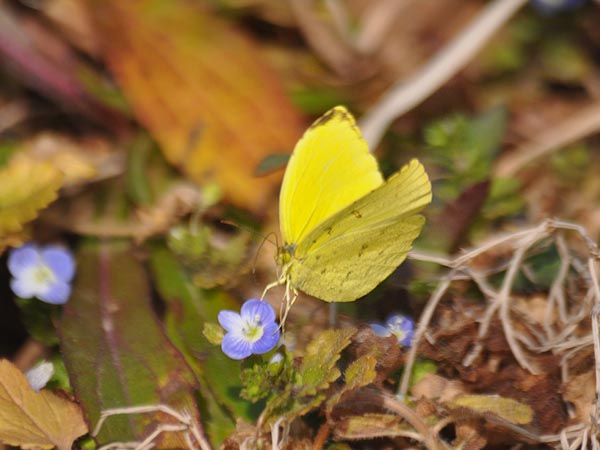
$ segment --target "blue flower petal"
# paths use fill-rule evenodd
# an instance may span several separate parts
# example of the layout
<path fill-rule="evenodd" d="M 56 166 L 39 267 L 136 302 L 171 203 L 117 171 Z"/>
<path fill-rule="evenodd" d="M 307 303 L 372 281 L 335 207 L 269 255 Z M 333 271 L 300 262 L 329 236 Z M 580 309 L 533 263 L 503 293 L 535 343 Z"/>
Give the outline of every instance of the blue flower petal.
<path fill-rule="evenodd" d="M 29 280 L 22 278 L 14 278 L 10 280 L 10 286 L 13 293 L 19 297 L 26 299 L 36 296 L 37 292 L 37 286 L 29 282 Z"/>
<path fill-rule="evenodd" d="M 574 9 L 584 4 L 586 0 L 531 0 L 531 4 L 533 5 L 536 10 L 545 15 L 551 15 L 556 14 L 562 11 L 566 11 Z"/>
<path fill-rule="evenodd" d="M 370 326 L 374 333 L 376 335 L 380 337 L 388 337 L 392 335 L 391 331 L 386 327 L 379 324 L 373 323 L 371 323 Z"/>
<path fill-rule="evenodd" d="M 25 272 L 38 264 L 39 264 L 39 252 L 36 246 L 31 244 L 27 244 L 23 246 L 12 250 L 11 251 L 8 258 L 8 268 L 13 277 L 19 277 Z M 15 292 L 17 295 L 22 296 L 21 295 Z M 28 298 L 27 296 L 22 298 Z"/>
<path fill-rule="evenodd" d="M 224 337 L 221 344 L 222 351 L 229 357 L 236 360 L 240 360 L 246 358 L 252 354 L 252 344 L 241 335 L 236 333 L 227 333 Z"/>
<path fill-rule="evenodd" d="M 414 332 L 411 328 L 410 330 L 406 331 L 404 338 L 398 340 L 399 343 L 403 346 L 407 347 L 411 345 Z"/>
<path fill-rule="evenodd" d="M 75 274 L 75 260 L 69 251 L 64 247 L 56 245 L 57 246 L 48 246 L 41 250 L 40 254 L 43 261 L 53 272 L 57 278 L 65 282 L 70 282 Z"/>
<path fill-rule="evenodd" d="M 240 333 L 244 326 L 244 322 L 239 314 L 233 311 L 227 310 L 223 310 L 219 312 L 218 317 L 219 324 L 228 332 L 235 332 Z"/>
<path fill-rule="evenodd" d="M 400 344 L 404 346 L 408 346 L 411 344 L 412 338 L 414 331 L 414 322 L 410 318 L 405 316 L 401 314 L 395 314 L 386 319 L 386 325 L 390 332 L 397 337 Z"/>
<path fill-rule="evenodd" d="M 255 316 L 259 316 L 262 324 L 265 325 L 271 323 L 275 321 L 275 312 L 269 303 L 256 299 L 250 299 L 243 304 L 241 310 L 241 318 L 248 319 L 254 321 Z"/>
<path fill-rule="evenodd" d="M 412 320 L 407 317 L 400 314 L 396 314 L 389 317 L 386 321 L 386 326 L 393 332 L 399 330 L 403 331 L 408 330 L 413 328 L 413 324 Z"/>
<path fill-rule="evenodd" d="M 280 337 L 280 333 L 278 325 L 274 321 L 265 326 L 263 332 L 263 336 L 257 341 L 253 345 L 252 349 L 252 353 L 257 354 L 261 354 L 266 353 L 273 349 L 277 344 Z"/>
<path fill-rule="evenodd" d="M 37 292 L 37 297 L 42 301 L 46 303 L 58 305 L 65 304 L 68 300 L 71 293 L 71 286 L 67 283 L 59 280 L 50 285 L 42 292 Z"/>

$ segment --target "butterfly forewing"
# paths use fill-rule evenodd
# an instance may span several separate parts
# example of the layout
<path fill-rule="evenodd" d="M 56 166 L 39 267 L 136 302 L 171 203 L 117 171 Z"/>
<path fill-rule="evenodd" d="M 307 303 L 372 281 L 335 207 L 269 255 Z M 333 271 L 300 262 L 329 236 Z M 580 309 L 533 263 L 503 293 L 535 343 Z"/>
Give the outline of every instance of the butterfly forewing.
<path fill-rule="evenodd" d="M 375 159 L 369 152 L 368 147 L 361 135 L 352 116 L 342 107 L 336 107 L 317 120 L 305 133 L 296 146 L 287 167 L 280 192 L 280 221 L 283 240 L 287 244 L 297 244 L 321 222 L 368 193 L 382 184 L 383 180 Z"/>

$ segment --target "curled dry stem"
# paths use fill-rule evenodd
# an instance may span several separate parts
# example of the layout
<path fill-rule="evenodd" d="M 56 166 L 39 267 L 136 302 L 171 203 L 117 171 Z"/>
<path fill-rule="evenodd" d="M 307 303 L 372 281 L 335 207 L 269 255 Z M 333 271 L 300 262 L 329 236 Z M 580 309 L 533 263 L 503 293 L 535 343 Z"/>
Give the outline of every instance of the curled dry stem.
<path fill-rule="evenodd" d="M 536 353 L 551 351 L 560 357 L 562 383 L 567 383 L 569 379 L 569 365 L 573 357 L 593 345 L 594 353 L 596 385 L 596 398 L 590 419 L 565 427 L 560 433 L 552 435 L 530 436 L 539 442 L 551 444 L 558 448 L 569 450 L 593 448 L 600 450 L 599 432 L 600 408 L 600 286 L 598 279 L 598 263 L 600 252 L 597 245 L 582 226 L 550 218 L 536 226 L 511 233 L 495 236 L 454 258 L 415 252 L 410 253 L 411 259 L 437 264 L 449 269 L 448 274 L 441 279 L 431 296 L 422 314 L 406 363 L 404 374 L 399 387 L 399 393 L 405 395 L 418 347 L 425 334 L 434 312 L 442 297 L 455 281 L 467 279 L 472 281 L 486 300 L 488 305 L 479 320 L 477 339 L 472 349 L 462 362 L 466 366 L 472 364 L 484 347 L 483 343 L 488 334 L 493 318 L 497 316 L 500 320 L 504 334 L 514 357 L 521 366 L 534 374 L 537 369 L 527 356 L 526 351 Z M 526 272 L 527 258 L 551 238 L 561 263 L 549 290 L 546 309 L 537 330 L 535 321 L 526 324 L 522 332 L 512 326 L 511 314 L 513 306 L 512 293 L 518 274 Z M 505 253 L 507 246 L 511 252 L 508 262 L 498 265 L 491 270 L 483 271 L 475 265 L 475 259 L 490 252 Z M 564 236 L 566 232 L 574 233 L 586 246 L 588 253 L 587 260 L 576 257 L 570 249 Z M 489 276 L 502 276 L 499 288 L 495 288 L 489 281 Z M 578 281 L 579 291 L 571 291 L 573 276 Z M 519 433 L 526 435 L 528 430 L 519 428 Z M 587 331 L 591 320 L 592 332 Z M 435 428 L 430 431 L 437 436 Z M 582 290 L 581 281 L 585 283 Z"/>
<path fill-rule="evenodd" d="M 418 346 L 425 333 L 437 305 L 454 280 L 467 278 L 473 281 L 488 301 L 488 305 L 479 322 L 477 341 L 462 363 L 466 366 L 472 364 L 483 348 L 482 342 L 486 338 L 493 318 L 498 315 L 507 341 L 515 358 L 521 366 L 533 373 L 537 370 L 527 357 L 522 347 L 523 345 L 530 351 L 538 352 L 551 350 L 558 353 L 569 352 L 562 357 L 565 364 L 573 353 L 591 344 L 591 339 L 575 337 L 572 333 L 564 334 L 566 329 L 572 330 L 588 317 L 591 304 L 600 304 L 600 289 L 598 285 L 595 265 L 600 253 L 597 246 L 581 225 L 549 219 L 534 227 L 494 237 L 455 258 L 451 258 L 414 252 L 410 255 L 412 259 L 435 263 L 451 269 L 448 275 L 442 279 L 427 304 L 421 318 L 407 359 L 406 368 L 399 387 L 399 394 L 406 394 L 410 375 Z M 543 325 L 544 333 L 533 333 L 534 339 L 519 332 L 512 326 L 511 315 L 511 295 L 518 273 L 523 270 L 525 260 L 530 250 L 548 238 L 553 238 L 561 261 L 558 273 L 551 287 L 548 304 Z M 589 282 L 591 291 L 582 298 L 582 304 L 571 313 L 566 304 L 565 284 L 571 268 Z M 484 274 L 473 268 L 472 264 L 476 258 L 498 248 L 512 246 L 513 253 L 508 263 L 488 274 Z M 588 267 L 577 266 L 577 259 L 571 257 L 561 231 L 575 232 L 586 245 L 590 256 Z M 487 276 L 505 272 L 500 288 L 496 290 L 487 280 Z M 555 332 L 552 328 L 551 319 L 555 315 L 564 327 L 563 331 Z M 600 385 L 600 368 L 598 376 Z M 597 366 L 600 367 L 600 356 Z"/>

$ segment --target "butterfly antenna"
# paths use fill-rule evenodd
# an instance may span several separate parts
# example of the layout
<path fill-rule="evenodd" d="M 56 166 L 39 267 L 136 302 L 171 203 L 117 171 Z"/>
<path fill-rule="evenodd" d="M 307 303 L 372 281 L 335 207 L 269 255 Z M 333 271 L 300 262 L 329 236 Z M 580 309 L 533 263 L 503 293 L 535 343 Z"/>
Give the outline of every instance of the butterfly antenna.
<path fill-rule="evenodd" d="M 264 244 L 268 242 L 278 248 L 278 244 L 277 235 L 273 232 L 268 233 L 266 236 L 262 235 L 249 227 L 240 224 L 226 219 L 221 219 L 220 223 L 234 227 L 247 232 L 253 236 L 261 238 L 261 242 L 259 246 L 255 255 L 252 267 L 252 274 L 255 282 L 256 282 L 255 273 L 256 262 Z M 269 239 L 272 234 L 275 237 L 274 242 L 270 239 Z"/>

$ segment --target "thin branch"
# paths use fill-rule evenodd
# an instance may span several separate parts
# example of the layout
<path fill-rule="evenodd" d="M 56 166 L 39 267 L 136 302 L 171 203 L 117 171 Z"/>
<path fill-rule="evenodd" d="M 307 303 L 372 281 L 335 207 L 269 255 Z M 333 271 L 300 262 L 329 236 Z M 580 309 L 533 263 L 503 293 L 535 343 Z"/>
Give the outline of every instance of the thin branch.
<path fill-rule="evenodd" d="M 382 43 L 394 25 L 400 14 L 407 6 L 416 0 L 380 0 L 365 10 L 359 29 L 359 34 L 356 40 L 355 47 L 363 54 L 371 54 L 381 47 Z"/>
<path fill-rule="evenodd" d="M 533 367 L 522 352 L 521 348 L 516 339 L 514 334 L 514 330 L 511 324 L 510 317 L 510 309 L 511 291 L 526 251 L 528 250 L 529 246 L 525 246 L 518 248 L 514 255 L 508 271 L 503 281 L 501 289 L 499 293 L 498 300 L 500 304 L 499 314 L 505 337 L 513 354 L 521 366 L 527 369 L 533 374 L 538 374 L 537 368 Z"/>
<path fill-rule="evenodd" d="M 314 0 L 288 0 L 292 10 L 295 16 L 299 27 L 308 43 L 316 54 L 330 67 L 341 76 L 347 77 L 352 70 L 351 69 L 357 65 L 357 59 L 350 47 L 346 45 L 340 37 L 336 34 L 332 28 L 321 22 L 314 11 Z"/>
<path fill-rule="evenodd" d="M 589 265 L 589 269 L 596 297 L 595 307 L 593 307 L 591 316 L 592 322 L 592 331 L 594 348 L 595 370 L 596 392 L 596 400 L 595 407 L 593 411 L 593 418 L 597 421 L 600 417 L 600 332 L 598 322 L 600 315 L 600 289 L 598 281 L 596 262 L 592 257 L 588 260 Z"/>
<path fill-rule="evenodd" d="M 408 356 L 405 365 L 401 382 L 399 386 L 398 393 L 401 396 L 405 396 L 408 390 L 408 386 L 413 367 L 416 357 L 418 346 L 424 334 L 427 330 L 436 307 L 450 285 L 455 271 L 451 271 L 444 280 L 440 283 L 428 302 L 420 318 L 418 326 L 413 338 Z"/>
<path fill-rule="evenodd" d="M 391 87 L 383 96 L 363 117 L 360 125 L 363 135 L 372 150 L 376 148 L 386 130 L 395 119 L 422 102 L 463 68 L 528 0 L 496 0 L 491 3 L 452 41 L 410 77 Z"/>
<path fill-rule="evenodd" d="M 421 436 L 425 445 L 426 445 L 429 450 L 437 450 L 441 448 L 441 446 L 437 437 L 429 428 L 418 414 L 397 398 L 380 392 L 369 392 L 369 394 L 374 396 L 380 400 L 383 407 L 395 413 L 400 416 L 414 428 Z"/>
<path fill-rule="evenodd" d="M 600 102 L 597 102 L 570 116 L 563 122 L 554 126 L 548 126 L 532 139 L 500 159 L 495 168 L 495 176 L 509 178 L 514 176 L 532 162 L 542 157 L 546 157 L 550 154 L 564 148 L 570 144 L 600 131 Z"/>

